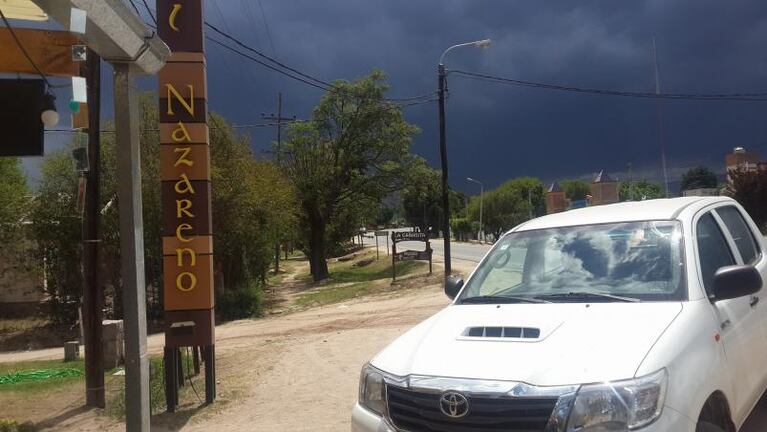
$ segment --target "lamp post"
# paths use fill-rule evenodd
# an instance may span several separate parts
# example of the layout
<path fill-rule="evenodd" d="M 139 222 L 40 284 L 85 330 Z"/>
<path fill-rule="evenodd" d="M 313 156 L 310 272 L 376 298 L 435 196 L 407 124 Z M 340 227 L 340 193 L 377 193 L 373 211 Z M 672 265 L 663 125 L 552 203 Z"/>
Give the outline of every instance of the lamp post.
<path fill-rule="evenodd" d="M 450 235 L 449 191 L 448 190 L 448 165 L 445 130 L 445 90 L 446 72 L 444 64 L 444 59 L 448 52 L 456 48 L 467 46 L 473 46 L 479 48 L 488 48 L 491 42 L 489 38 L 476 41 L 453 45 L 445 50 L 440 57 L 438 65 L 439 126 L 442 181 L 443 218 L 442 218 L 445 270 L 446 277 L 451 274 Z"/>
<path fill-rule="evenodd" d="M 467 181 L 476 183 L 480 185 L 480 204 L 479 223 L 478 240 L 482 241 L 482 230 L 483 222 L 482 224 L 483 218 L 483 183 L 477 180 L 467 177 Z"/>

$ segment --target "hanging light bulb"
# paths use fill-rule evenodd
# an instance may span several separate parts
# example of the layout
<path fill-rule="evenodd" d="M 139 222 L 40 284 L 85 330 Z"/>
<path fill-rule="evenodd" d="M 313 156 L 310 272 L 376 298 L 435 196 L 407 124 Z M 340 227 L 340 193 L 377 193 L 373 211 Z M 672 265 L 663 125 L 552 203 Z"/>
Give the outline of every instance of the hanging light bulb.
<path fill-rule="evenodd" d="M 57 125 L 59 121 L 59 115 L 57 112 L 55 102 L 55 96 L 51 93 L 46 93 L 43 97 L 43 110 L 41 114 L 41 119 L 45 127 L 53 127 Z"/>

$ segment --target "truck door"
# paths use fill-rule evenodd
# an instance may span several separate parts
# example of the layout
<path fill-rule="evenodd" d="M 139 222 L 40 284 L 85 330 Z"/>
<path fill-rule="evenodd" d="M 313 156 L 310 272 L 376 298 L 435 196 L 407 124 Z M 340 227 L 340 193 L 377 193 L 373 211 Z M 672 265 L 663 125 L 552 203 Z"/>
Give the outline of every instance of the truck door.
<path fill-rule="evenodd" d="M 763 254 L 761 234 L 744 211 L 734 205 L 727 205 L 714 209 L 723 224 L 726 232 L 732 240 L 739 264 L 754 266 L 761 274 L 763 281 L 767 280 L 767 260 Z M 762 330 L 763 346 L 767 347 L 767 308 L 765 304 L 761 304 L 762 301 L 767 302 L 767 291 L 762 290 L 750 297 L 749 303 L 754 313 L 760 319 Z M 752 379 L 761 383 L 760 393 L 767 387 L 767 368 L 763 365 L 767 364 L 767 356 L 755 360 L 762 364 L 752 371 Z"/>
<path fill-rule="evenodd" d="M 732 386 L 733 395 L 727 395 L 732 398 L 733 416 L 737 424 L 745 418 L 753 402 L 760 398 L 763 387 L 762 370 L 767 349 L 763 329 L 762 318 L 753 304 L 754 300 L 753 295 L 714 302 L 713 307 L 720 323 L 723 347 L 733 379 Z M 713 292 L 714 275 L 719 268 L 739 263 L 740 256 L 719 215 L 711 211 L 701 215 L 696 224 L 696 238 L 700 273 L 705 290 L 711 296 Z"/>

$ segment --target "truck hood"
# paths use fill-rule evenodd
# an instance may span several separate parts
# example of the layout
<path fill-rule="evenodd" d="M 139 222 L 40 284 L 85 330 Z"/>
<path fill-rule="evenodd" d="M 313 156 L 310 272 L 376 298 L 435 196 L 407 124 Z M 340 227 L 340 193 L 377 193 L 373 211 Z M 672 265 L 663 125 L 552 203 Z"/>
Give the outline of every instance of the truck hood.
<path fill-rule="evenodd" d="M 400 376 L 419 375 L 460 378 L 516 381 L 541 386 L 579 384 L 631 378 L 653 345 L 664 331 L 681 312 L 683 307 L 681 302 L 610 303 L 505 304 L 501 305 L 451 305 L 398 338 L 371 361 L 372 365 L 386 372 Z M 506 338 L 466 337 L 466 330 L 471 327 L 519 327 L 541 330 L 538 338 Z"/>

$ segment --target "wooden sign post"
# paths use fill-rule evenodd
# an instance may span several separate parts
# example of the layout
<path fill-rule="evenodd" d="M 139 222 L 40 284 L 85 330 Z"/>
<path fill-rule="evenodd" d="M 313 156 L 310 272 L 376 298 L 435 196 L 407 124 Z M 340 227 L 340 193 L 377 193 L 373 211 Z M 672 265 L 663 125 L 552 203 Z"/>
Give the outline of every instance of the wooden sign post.
<path fill-rule="evenodd" d="M 203 0 L 157 0 L 158 34 L 171 49 L 172 55 L 159 74 L 160 112 L 160 161 L 163 237 L 163 277 L 165 320 L 165 353 L 166 395 L 168 411 L 173 412 L 178 404 L 178 386 L 183 383 L 180 348 L 185 347 L 201 350 L 205 368 L 206 404 L 215 401 L 215 328 L 213 274 L 209 132 L 207 122 L 207 95 L 206 68 L 203 39 Z"/>
<path fill-rule="evenodd" d="M 396 282 L 396 262 L 406 261 L 421 260 L 429 262 L 429 273 L 432 274 L 432 259 L 433 251 L 431 248 L 428 233 L 422 232 L 393 232 L 391 236 L 392 240 L 392 280 Z M 412 250 L 408 250 L 398 253 L 396 247 L 399 242 L 416 241 L 425 243 L 425 250 L 421 251 Z"/>

